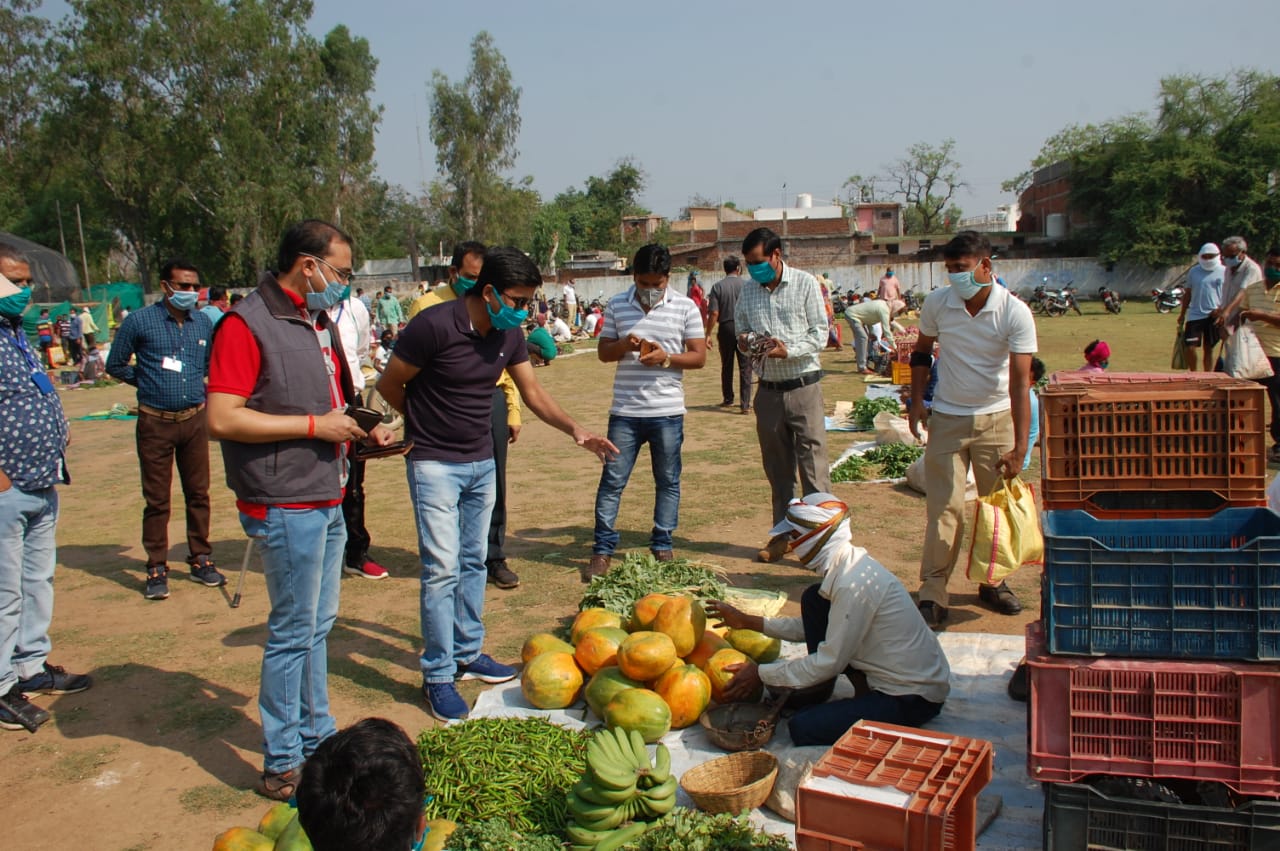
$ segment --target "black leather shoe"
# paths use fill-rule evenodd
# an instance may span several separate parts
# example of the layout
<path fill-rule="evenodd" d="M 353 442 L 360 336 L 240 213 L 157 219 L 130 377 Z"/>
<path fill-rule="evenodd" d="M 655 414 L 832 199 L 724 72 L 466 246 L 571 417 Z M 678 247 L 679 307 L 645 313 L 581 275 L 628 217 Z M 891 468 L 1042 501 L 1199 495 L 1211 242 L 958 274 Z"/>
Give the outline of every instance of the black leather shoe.
<path fill-rule="evenodd" d="M 947 608 L 931 601 L 922 601 L 918 606 L 920 613 L 926 624 L 932 629 L 936 629 L 942 627 L 947 618 L 948 612 Z"/>
<path fill-rule="evenodd" d="M 979 601 L 998 613 L 1009 615 L 1016 615 L 1022 611 L 1022 605 L 1014 593 L 1008 587 L 1003 581 L 999 586 L 979 585 Z"/>

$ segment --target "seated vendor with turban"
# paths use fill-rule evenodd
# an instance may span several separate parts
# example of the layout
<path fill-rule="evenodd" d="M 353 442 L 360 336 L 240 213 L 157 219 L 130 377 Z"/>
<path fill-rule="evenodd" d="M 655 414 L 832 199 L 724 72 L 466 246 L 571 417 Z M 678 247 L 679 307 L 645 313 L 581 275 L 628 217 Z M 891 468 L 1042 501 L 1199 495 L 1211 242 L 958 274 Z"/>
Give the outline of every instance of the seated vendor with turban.
<path fill-rule="evenodd" d="M 731 700 L 748 698 L 762 682 L 774 689 L 817 689 L 828 699 L 838 676 L 844 672 L 859 691 L 853 698 L 817 703 L 794 713 L 788 726 L 795 745 L 831 745 L 860 719 L 917 727 L 936 717 L 949 693 L 950 668 L 935 633 L 926 626 L 908 591 L 892 573 L 851 542 L 848 505 L 831 494 L 817 493 L 790 502 L 784 520 L 771 531 L 771 535 L 790 535 L 789 548 L 822 579 L 802 594 L 800 618 L 750 616 L 721 601 L 708 602 L 708 613 L 730 628 L 756 630 L 774 638 L 807 643 L 809 655 L 760 665 L 750 662 L 739 665 L 725 695 Z"/>

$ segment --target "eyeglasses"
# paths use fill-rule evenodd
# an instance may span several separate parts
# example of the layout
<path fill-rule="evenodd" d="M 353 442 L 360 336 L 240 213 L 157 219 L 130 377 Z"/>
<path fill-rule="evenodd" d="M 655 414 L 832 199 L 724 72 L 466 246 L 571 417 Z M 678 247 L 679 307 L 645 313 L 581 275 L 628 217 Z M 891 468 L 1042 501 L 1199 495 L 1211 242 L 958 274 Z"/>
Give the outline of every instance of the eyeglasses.
<path fill-rule="evenodd" d="M 354 273 L 353 269 L 340 270 L 322 258 L 311 254 L 302 253 L 302 256 L 308 257 L 317 261 L 323 264 L 331 270 L 338 278 L 340 283 L 346 284 L 349 283 Z"/>
<path fill-rule="evenodd" d="M 520 298 L 508 295 L 504 293 L 499 293 L 501 299 L 509 299 L 513 308 L 517 310 L 522 310 L 527 309 L 532 302 L 533 298 Z"/>
<path fill-rule="evenodd" d="M 10 282 L 19 287 L 29 287 L 33 285 L 33 280 L 30 276 L 26 278 L 11 278 Z"/>
<path fill-rule="evenodd" d="M 165 281 L 173 290 L 193 291 L 199 288 L 199 283 L 195 282 L 187 282 Z"/>

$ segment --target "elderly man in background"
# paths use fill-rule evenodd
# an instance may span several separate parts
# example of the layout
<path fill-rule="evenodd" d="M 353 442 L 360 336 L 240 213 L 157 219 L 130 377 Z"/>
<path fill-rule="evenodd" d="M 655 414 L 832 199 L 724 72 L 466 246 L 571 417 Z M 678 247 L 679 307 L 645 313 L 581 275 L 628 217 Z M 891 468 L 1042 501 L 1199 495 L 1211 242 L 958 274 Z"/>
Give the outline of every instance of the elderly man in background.
<path fill-rule="evenodd" d="M 1243 299 L 1243 290 L 1250 285 L 1263 280 L 1263 274 L 1258 263 L 1248 256 L 1246 240 L 1240 236 L 1231 236 L 1223 241 L 1221 255 L 1223 264 L 1226 268 L 1222 289 L 1221 306 L 1213 315 L 1217 323 L 1229 337 L 1240 320 L 1237 314 Z"/>

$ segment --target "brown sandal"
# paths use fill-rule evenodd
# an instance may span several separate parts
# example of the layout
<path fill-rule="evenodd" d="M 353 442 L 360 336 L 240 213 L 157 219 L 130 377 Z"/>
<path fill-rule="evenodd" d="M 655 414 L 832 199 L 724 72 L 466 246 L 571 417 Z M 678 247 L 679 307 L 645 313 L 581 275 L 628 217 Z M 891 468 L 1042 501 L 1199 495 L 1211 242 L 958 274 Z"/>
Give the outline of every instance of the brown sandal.
<path fill-rule="evenodd" d="M 300 778 L 298 769 L 292 769 L 281 773 L 263 772 L 255 786 L 255 791 L 262 796 L 269 799 L 286 802 L 294 796 Z"/>

